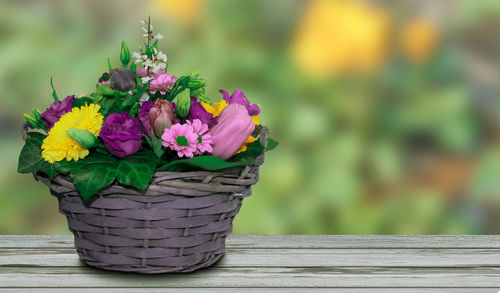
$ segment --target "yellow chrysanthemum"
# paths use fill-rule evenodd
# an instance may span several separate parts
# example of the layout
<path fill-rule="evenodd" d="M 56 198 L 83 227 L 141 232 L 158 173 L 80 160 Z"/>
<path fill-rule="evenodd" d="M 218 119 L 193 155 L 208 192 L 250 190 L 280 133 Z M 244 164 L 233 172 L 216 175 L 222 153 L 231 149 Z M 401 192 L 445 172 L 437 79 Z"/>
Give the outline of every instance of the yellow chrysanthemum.
<path fill-rule="evenodd" d="M 53 163 L 65 159 L 69 161 L 73 160 L 77 161 L 86 157 L 89 153 L 88 149 L 85 148 L 72 139 L 67 136 L 66 131 L 71 128 L 87 130 L 96 136 L 98 135 L 102 127 L 104 118 L 102 114 L 99 114 L 100 106 L 96 104 L 84 105 L 80 108 L 75 107 L 69 112 L 64 115 L 56 122 L 43 142 L 42 147 L 42 158 L 48 162 Z"/>
<path fill-rule="evenodd" d="M 236 153 L 237 154 L 241 152 L 243 152 L 247 150 L 247 146 L 256 141 L 257 139 L 255 137 L 251 136 L 250 135 L 246 141 L 245 141 L 243 145 Z"/>

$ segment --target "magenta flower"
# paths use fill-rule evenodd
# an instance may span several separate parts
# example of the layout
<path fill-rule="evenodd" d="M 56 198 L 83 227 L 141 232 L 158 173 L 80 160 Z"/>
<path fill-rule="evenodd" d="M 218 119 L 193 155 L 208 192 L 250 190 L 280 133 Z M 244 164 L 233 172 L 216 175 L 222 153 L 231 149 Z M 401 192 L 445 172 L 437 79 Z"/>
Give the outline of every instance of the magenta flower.
<path fill-rule="evenodd" d="M 153 79 L 150 83 L 150 90 L 151 94 L 156 94 L 154 93 L 159 92 L 164 95 L 173 86 L 177 79 L 176 75 L 170 74 L 163 73 L 159 74 L 154 74 Z"/>
<path fill-rule="evenodd" d="M 241 147 L 255 129 L 254 123 L 247 110 L 243 105 L 237 104 L 230 104 L 225 108 L 217 118 L 218 123 L 210 129 L 209 133 L 211 134 L 213 141 L 213 148 L 212 155 L 225 160 L 231 158 Z"/>
<path fill-rule="evenodd" d="M 192 126 L 188 124 L 174 124 L 168 129 L 166 129 L 161 137 L 162 141 L 162 145 L 176 151 L 179 157 L 187 157 L 192 158 L 197 150 L 198 139 L 198 135 L 194 131 Z"/>
<path fill-rule="evenodd" d="M 244 94 L 240 89 L 236 89 L 232 94 L 230 97 L 226 90 L 219 90 L 223 95 L 224 100 L 229 104 L 240 104 L 244 106 L 247 110 L 249 115 L 251 116 L 255 116 L 259 114 L 260 112 L 260 107 L 256 104 L 250 105 L 249 101 Z"/>
<path fill-rule="evenodd" d="M 137 152 L 140 148 L 142 143 L 142 132 L 140 123 L 137 118 L 132 118 L 129 113 L 126 112 L 122 113 L 113 113 L 108 116 L 107 117 L 103 125 L 99 136 L 104 142 L 106 148 L 114 157 L 122 158 Z"/>
<path fill-rule="evenodd" d="M 213 115 L 207 111 L 195 97 L 191 97 L 191 103 L 189 119 L 191 120 L 198 119 L 202 121 L 200 122 L 207 124 L 209 128 L 210 127 L 211 127 L 217 123 L 217 121 Z"/>
<path fill-rule="evenodd" d="M 198 137 L 197 142 L 197 149 L 196 154 L 198 155 L 202 154 L 206 152 L 211 153 L 213 150 L 212 146 L 213 142 L 212 136 L 208 133 L 209 129 L 208 130 L 208 125 L 202 122 L 202 121 L 198 119 L 195 119 L 192 121 L 187 120 L 186 123 L 191 126 Z"/>
<path fill-rule="evenodd" d="M 67 97 L 62 101 L 57 101 L 50 105 L 50 107 L 40 115 L 45 121 L 43 122 L 49 131 L 53 127 L 54 123 L 58 121 L 63 115 L 71 111 L 72 107 L 72 103 L 75 97 L 76 96 L 72 95 Z"/>

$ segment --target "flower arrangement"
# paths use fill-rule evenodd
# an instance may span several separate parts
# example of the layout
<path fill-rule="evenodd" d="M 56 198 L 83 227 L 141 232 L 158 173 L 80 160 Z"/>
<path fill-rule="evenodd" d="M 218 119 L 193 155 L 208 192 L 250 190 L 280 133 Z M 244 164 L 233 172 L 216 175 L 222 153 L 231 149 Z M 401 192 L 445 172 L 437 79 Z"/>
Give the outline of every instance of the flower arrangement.
<path fill-rule="evenodd" d="M 144 47 L 131 54 L 125 42 L 121 44 L 120 60 L 123 67 L 113 68 L 108 60 L 108 72 L 102 74 L 98 81 L 95 92 L 85 96 L 69 96 L 60 100 L 51 80 L 53 102 L 44 112 L 35 107 L 31 114 L 24 114 L 31 130 L 28 134 L 19 158 L 18 172 L 44 174 L 50 178 L 60 175 L 69 176 L 81 197 L 88 201 L 95 193 L 116 182 L 120 185 L 145 190 L 148 186 L 154 173 L 167 171 L 178 172 L 200 170 L 215 171 L 236 167 L 244 167 L 253 163 L 257 155 L 276 147 L 277 142 L 269 139 L 266 147 L 258 141 L 260 107 L 250 102 L 242 91 L 238 89 L 231 94 L 224 90 L 220 90 L 224 98 L 219 102 L 211 103 L 205 92 L 206 81 L 200 78 L 197 72 L 178 77 L 167 71 L 167 55 L 159 49 L 159 41 L 164 37 L 159 34 L 154 35 L 150 20 L 142 21 L 145 40 Z"/>

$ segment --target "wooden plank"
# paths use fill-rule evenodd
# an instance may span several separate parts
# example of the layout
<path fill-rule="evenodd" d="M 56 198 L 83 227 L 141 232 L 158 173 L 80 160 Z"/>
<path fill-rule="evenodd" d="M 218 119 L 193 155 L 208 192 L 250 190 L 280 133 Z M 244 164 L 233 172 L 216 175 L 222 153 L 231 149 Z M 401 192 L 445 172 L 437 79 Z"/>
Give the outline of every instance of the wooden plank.
<path fill-rule="evenodd" d="M 237 248 L 251 248 L 255 249 L 268 248 L 500 248 L 500 235 L 433 235 L 429 236 L 425 235 L 230 235 L 227 240 L 227 246 Z M 0 248 L 73 248 L 73 235 L 2 235 L 0 238 Z"/>
<path fill-rule="evenodd" d="M 234 249 L 228 248 L 226 254 L 216 266 L 221 267 L 325 267 L 332 266 L 339 267 L 369 266 L 386 267 L 455 267 L 500 266 L 500 249 L 371 249 L 244 249 Z M 68 267 L 81 265 L 74 249 L 0 249 L 0 266 L 41 266 L 49 266 L 53 267 L 62 266 Z"/>
<path fill-rule="evenodd" d="M 386 268 L 374 267 L 338 268 L 334 267 L 318 268 L 221 268 L 211 268 L 190 274 L 152 275 L 139 276 L 135 274 L 130 274 L 114 272 L 102 272 L 86 267 L 46 267 L 42 268 L 2 267 L 0 271 L 0 283 L 2 287 L 41 288 L 45 287 L 132 288 L 193 288 L 205 287 L 216 288 L 220 287 L 227 288 L 328 288 L 332 287 L 361 288 L 383 288 L 416 287 L 431 288 L 435 287 L 456 288 L 496 287 L 500 286 L 500 268 L 481 267 L 475 268 Z"/>

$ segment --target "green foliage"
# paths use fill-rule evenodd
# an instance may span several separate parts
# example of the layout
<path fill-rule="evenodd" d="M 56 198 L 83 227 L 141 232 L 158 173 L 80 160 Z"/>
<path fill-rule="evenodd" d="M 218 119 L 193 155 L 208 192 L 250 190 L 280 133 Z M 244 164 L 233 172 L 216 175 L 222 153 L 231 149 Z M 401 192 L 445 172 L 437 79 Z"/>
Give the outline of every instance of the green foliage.
<path fill-rule="evenodd" d="M 82 97 L 80 98 L 75 98 L 72 103 L 72 107 L 81 107 L 85 105 L 86 104 L 90 104 L 94 102 L 94 100 L 88 97 Z"/>
<path fill-rule="evenodd" d="M 52 96 L 55 102 L 59 101 L 59 99 L 57 95 L 56 91 L 53 84 L 53 77 L 51 77 L 50 82 L 50 83 L 52 90 Z"/>
<path fill-rule="evenodd" d="M 154 152 L 158 158 L 161 158 L 165 152 L 165 148 L 163 148 L 161 139 L 155 136 L 153 128 L 151 126 L 151 139 L 149 136 L 145 135 L 143 135 L 145 139 Z"/>
<path fill-rule="evenodd" d="M 187 159 L 183 159 L 170 162 L 162 166 L 157 169 L 159 171 L 164 171 L 179 172 L 189 170 L 199 170 L 216 171 L 234 167 L 239 167 L 246 166 L 254 162 L 250 160 L 238 162 L 231 162 L 225 161 L 219 158 L 211 156 L 198 156 L 191 158 Z"/>
<path fill-rule="evenodd" d="M 186 89 L 190 89 L 190 95 L 198 98 L 205 102 L 209 102 L 205 95 L 205 91 L 206 81 L 197 77 L 199 77 L 199 72 L 195 72 L 180 77 L 177 79 L 167 97 L 168 100 L 171 101 L 180 93 Z"/>
<path fill-rule="evenodd" d="M 55 177 L 57 175 L 56 166 L 47 162 L 42 158 L 41 153 L 41 146 L 46 136 L 40 133 L 36 132 L 31 132 L 26 140 L 25 144 L 21 151 L 19 158 L 18 165 L 18 173 L 32 173 L 41 172 L 47 175 L 51 178 Z"/>
<path fill-rule="evenodd" d="M 41 113 L 39 109 L 35 107 L 32 110 L 32 114 L 34 115 L 30 115 L 25 113 L 23 115 L 28 123 L 34 128 L 37 129 L 37 128 L 40 129 L 47 130 L 47 128 L 45 125 L 43 118 L 40 117 Z"/>

